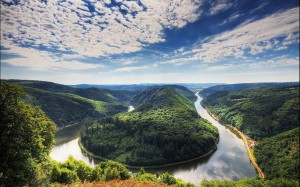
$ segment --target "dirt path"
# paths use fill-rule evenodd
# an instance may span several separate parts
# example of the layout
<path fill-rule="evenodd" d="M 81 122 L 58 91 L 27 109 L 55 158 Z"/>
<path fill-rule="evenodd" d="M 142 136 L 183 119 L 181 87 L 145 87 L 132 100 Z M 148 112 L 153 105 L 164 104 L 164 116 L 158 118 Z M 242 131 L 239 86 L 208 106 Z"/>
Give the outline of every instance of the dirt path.
<path fill-rule="evenodd" d="M 265 176 L 263 172 L 256 162 L 254 157 L 251 151 L 250 152 L 250 148 L 249 148 L 247 139 L 244 134 L 234 127 L 230 127 L 232 128 L 237 132 L 242 139 L 244 143 L 248 153 L 249 157 L 250 160 L 253 165 L 257 171 L 260 179 L 264 179 L 265 177 Z"/>
<path fill-rule="evenodd" d="M 255 168 L 258 173 L 259 178 L 263 180 L 264 178 L 265 180 L 265 176 L 263 172 L 256 162 L 253 154 L 250 150 L 247 139 L 243 133 L 241 132 L 236 128 L 230 125 L 226 125 L 231 131 L 232 132 L 238 136 L 243 140 L 245 146 L 250 160 L 252 164 Z M 217 121 L 219 121 L 218 117 L 212 113 L 210 112 L 208 108 L 206 108 L 206 109 L 211 117 L 215 119 Z"/>

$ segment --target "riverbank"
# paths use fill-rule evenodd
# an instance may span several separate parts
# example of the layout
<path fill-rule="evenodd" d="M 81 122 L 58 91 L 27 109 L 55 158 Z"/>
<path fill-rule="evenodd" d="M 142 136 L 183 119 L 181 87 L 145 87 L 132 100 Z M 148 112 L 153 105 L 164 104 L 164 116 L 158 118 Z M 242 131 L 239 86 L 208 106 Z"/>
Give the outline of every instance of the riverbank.
<path fill-rule="evenodd" d="M 203 155 L 200 156 L 192 159 L 182 161 L 171 163 L 163 164 L 159 165 L 147 166 L 135 166 L 127 165 L 122 163 L 126 168 L 133 169 L 138 169 L 142 168 L 147 169 L 156 169 L 163 168 L 180 165 L 199 160 L 209 156 L 214 153 L 217 149 L 217 142 L 214 147 L 209 151 Z M 79 146 L 83 152 L 95 159 L 96 159 L 100 161 L 108 161 L 109 159 L 104 158 L 100 156 L 98 156 L 87 150 L 82 144 L 79 137 L 78 144 Z"/>
<path fill-rule="evenodd" d="M 255 168 L 257 172 L 260 179 L 264 180 L 265 178 L 265 176 L 263 172 L 256 162 L 256 160 L 253 154 L 253 153 L 249 147 L 249 144 L 252 142 L 250 138 L 249 142 L 248 140 L 244 134 L 240 131 L 234 127 L 229 125 L 231 129 L 233 129 L 239 136 L 243 141 L 247 150 L 249 158 L 252 164 Z"/>
<path fill-rule="evenodd" d="M 257 172 L 260 179 L 264 180 L 265 176 L 263 172 L 256 162 L 256 160 L 253 154 L 253 150 L 252 152 L 248 145 L 255 141 L 248 139 L 247 139 L 245 135 L 240 131 L 236 128 L 230 125 L 225 125 L 226 127 L 227 128 L 238 137 L 242 139 L 246 148 L 248 154 L 249 160 L 250 158 L 251 163 L 255 168 Z M 214 119 L 219 122 L 220 121 L 218 117 L 211 112 L 206 106 L 205 108 L 210 116 Z"/>
<path fill-rule="evenodd" d="M 150 172 L 160 174 L 167 172 L 173 175 L 177 178 L 180 178 L 193 184 L 198 185 L 204 180 L 214 180 L 218 179 L 235 180 L 243 178 L 252 178 L 258 176 L 253 165 L 249 163 L 249 158 L 247 152 L 241 139 L 238 138 L 215 120 L 214 121 L 204 108 L 199 104 L 202 99 L 199 95 L 198 99 L 195 103 L 195 107 L 199 115 L 203 118 L 211 122 L 214 126 L 218 128 L 220 132 L 216 150 L 209 153 L 206 157 L 202 155 L 203 158 L 185 163 L 169 167 L 155 168 L 145 169 Z M 78 141 L 79 136 L 65 143 L 59 145 L 55 145 L 51 152 L 51 158 L 58 161 L 64 161 L 71 155 L 75 158 L 83 161 L 92 167 L 93 167 L 105 158 L 99 159 L 83 151 L 82 147 L 80 148 Z M 137 172 L 139 168 L 135 169 L 127 168 L 133 173 Z M 66 135 L 70 135 L 67 131 Z"/>

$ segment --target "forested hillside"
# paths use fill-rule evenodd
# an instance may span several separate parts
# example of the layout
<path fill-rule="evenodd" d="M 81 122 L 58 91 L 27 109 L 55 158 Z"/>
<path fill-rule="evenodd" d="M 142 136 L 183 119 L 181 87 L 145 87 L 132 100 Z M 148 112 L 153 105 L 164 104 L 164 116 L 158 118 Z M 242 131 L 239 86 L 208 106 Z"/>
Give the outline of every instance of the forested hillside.
<path fill-rule="evenodd" d="M 1 120 L 0 141 L 0 186 L 23 186 L 26 184 L 30 186 L 42 186 L 50 182 L 49 176 L 51 172 L 51 165 L 49 155 L 51 149 L 54 143 L 54 137 L 55 125 L 45 114 L 41 109 L 32 106 L 23 102 L 21 99 L 25 94 L 23 90 L 17 86 L 1 81 L 0 90 L 0 108 L 1 106 L 0 115 Z"/>
<path fill-rule="evenodd" d="M 147 89 L 136 95 L 132 98 L 130 103 L 134 106 L 138 106 L 145 103 L 150 104 L 152 104 L 152 107 L 162 107 L 166 105 L 167 104 L 172 104 L 170 103 L 176 104 L 177 99 L 182 104 L 186 104 L 187 102 L 188 106 L 186 107 L 192 108 L 189 106 L 193 106 L 193 101 L 197 99 L 196 98 L 193 92 L 182 86 L 174 85 L 165 85 L 167 86 L 152 88 L 154 89 Z M 164 89 L 166 88 L 170 88 L 177 93 L 177 95 L 167 92 L 171 90 L 169 89 Z M 178 97 L 178 94 L 182 96 L 185 96 L 183 97 Z M 184 98 L 184 101 L 180 100 Z M 166 103 L 161 103 L 164 102 Z"/>
<path fill-rule="evenodd" d="M 276 88 L 266 88 L 246 89 L 238 91 L 228 91 L 218 92 L 203 99 L 203 103 L 210 111 L 218 116 L 222 123 L 233 125 L 254 139 L 259 139 L 272 136 L 288 130 L 290 130 L 299 126 L 299 87 L 278 87 Z"/>
<path fill-rule="evenodd" d="M 267 178 L 270 179 L 279 177 L 290 178 L 299 180 L 299 95 L 299 86 L 291 86 L 289 87 L 267 87 L 251 89 L 245 89 L 237 91 L 221 91 L 210 95 L 202 100 L 202 104 L 211 112 L 219 118 L 222 123 L 227 124 L 231 124 L 252 138 L 259 141 L 254 151 L 258 163 L 265 173 Z"/>
<path fill-rule="evenodd" d="M 0 151 L 0 186 L 53 186 L 59 186 L 72 183 L 76 186 L 94 186 L 100 184 L 104 186 L 114 183 L 127 185 L 147 185 L 158 186 L 175 185 L 185 187 L 191 187 L 192 185 L 174 177 L 168 173 L 164 173 L 159 176 L 146 172 L 142 168 L 139 172 L 132 174 L 121 164 L 113 161 L 101 162 L 92 168 L 87 165 L 82 161 L 76 160 L 70 156 L 65 162 L 58 162 L 54 161 L 49 158 L 49 153 L 54 143 L 55 124 L 49 119 L 41 109 L 25 103 L 22 99 L 26 94 L 21 87 L 1 81 L 0 90 L 0 115 L 1 119 L 0 144 L 1 142 Z"/>
<path fill-rule="evenodd" d="M 270 138 L 267 138 L 261 141 L 255 148 L 255 154 L 257 161 L 261 168 L 267 175 L 268 178 L 276 178 L 299 179 L 299 169 L 300 171 L 299 164 L 299 127 L 290 131 L 284 132 Z"/>
<path fill-rule="evenodd" d="M 116 90 L 102 89 L 93 87 L 83 88 L 75 88 L 65 85 L 58 84 L 56 83 L 43 81 L 21 80 L 6 80 L 6 81 L 19 85 L 23 87 L 27 87 L 34 88 L 46 91 L 57 92 L 68 93 L 78 95 L 89 99 L 102 101 L 105 102 L 120 102 L 128 104 L 128 103 L 133 96 L 137 93 L 139 92 L 135 91 L 121 90 Z"/>
<path fill-rule="evenodd" d="M 254 88 L 269 87 L 280 87 L 295 86 L 299 86 L 299 82 L 287 82 L 279 83 L 273 82 L 275 83 L 249 83 L 231 84 L 227 84 L 212 86 L 204 89 L 199 93 L 204 97 L 206 97 L 212 94 L 222 91 L 234 91 L 238 90 Z"/>
<path fill-rule="evenodd" d="M 186 160 L 201 156 L 212 150 L 215 146 L 218 139 L 218 133 L 216 128 L 212 126 L 209 122 L 199 117 L 193 105 L 193 103 L 188 97 L 196 98 L 193 93 L 182 87 L 165 86 L 161 87 L 150 88 L 135 96 L 132 100 L 136 107 L 135 110 L 129 113 L 123 113 L 103 119 L 84 130 L 81 135 L 81 142 L 86 149 L 96 155 L 108 159 L 112 159 L 128 165 L 142 165 L 146 166 L 163 164 Z"/>
<path fill-rule="evenodd" d="M 28 96 L 23 99 L 28 103 L 37 106 L 38 106 L 56 123 L 58 127 L 62 127 L 75 124 L 88 123 L 100 117 L 111 115 L 121 112 L 127 111 L 128 104 L 131 98 L 137 92 L 127 91 L 120 91 L 91 88 L 84 89 L 78 88 L 74 88 L 67 86 L 49 82 L 39 81 L 13 80 L 9 80 L 8 82 L 20 85 L 26 92 Z"/>

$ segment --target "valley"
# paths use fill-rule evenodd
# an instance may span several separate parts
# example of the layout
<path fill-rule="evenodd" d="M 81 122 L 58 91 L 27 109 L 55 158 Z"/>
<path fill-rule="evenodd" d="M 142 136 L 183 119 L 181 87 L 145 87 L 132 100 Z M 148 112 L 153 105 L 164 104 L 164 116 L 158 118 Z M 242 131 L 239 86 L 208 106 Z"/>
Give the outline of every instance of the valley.
<path fill-rule="evenodd" d="M 300 165 L 299 132 L 300 128 L 299 39 L 299 0 L 219 0 L 72 0 L 1 0 L 0 55 L 0 187 L 98 187 L 257 187 L 300 187 Z"/>
<path fill-rule="evenodd" d="M 296 83 L 284 83 L 274 86 L 257 85 L 253 87 L 237 89 L 242 85 L 216 85 L 216 90 L 204 96 L 200 96 L 214 87 L 204 88 L 195 94 L 185 87 L 177 85 L 161 85 L 133 91 L 123 90 L 103 90 L 96 88 L 74 88 L 49 82 L 31 81 L 4 81 L 9 83 L 14 82 L 28 94 L 19 101 L 41 108 L 53 120 L 58 130 L 55 136 L 56 144 L 49 154 L 52 159 L 59 161 L 58 170 L 62 172 L 67 161 L 77 163 L 74 159 L 81 160 L 80 164 L 88 164 L 84 167 L 96 168 L 111 160 L 116 161 L 133 173 L 136 180 L 141 180 L 138 175 L 142 166 L 149 172 L 161 175 L 168 173 L 177 178 L 181 179 L 189 184 L 206 186 L 212 184 L 221 184 L 228 180 L 240 183 L 257 183 L 258 180 L 250 179 L 259 177 L 248 157 L 247 150 L 242 140 L 226 128 L 226 124 L 232 125 L 258 142 L 254 149 L 254 158 L 265 174 L 267 187 L 273 181 L 277 181 L 282 184 L 296 184 L 298 179 L 297 172 L 299 165 L 299 143 L 298 138 L 299 126 L 299 88 Z M 75 118 L 70 118 L 66 116 L 70 109 L 83 113 L 78 122 L 74 123 Z M 153 181 L 159 181 L 152 173 Z M 141 176 L 151 175 L 141 172 Z M 55 109 L 58 109 L 61 116 L 56 113 Z M 76 177 L 68 180 L 77 181 Z M 67 167 L 68 170 L 72 171 L 72 167 Z M 108 172 L 100 175 L 110 175 Z M 58 178 L 53 180 L 64 181 Z M 267 130 L 263 125 L 268 125 Z M 284 179 L 290 179 L 289 183 Z M 251 178 L 246 180 L 242 178 Z"/>
<path fill-rule="evenodd" d="M 220 134 L 220 138 L 215 152 L 208 156 L 188 163 L 160 168 L 150 168 L 146 170 L 154 173 L 161 174 L 167 172 L 173 175 L 177 178 L 181 178 L 185 181 L 190 182 L 197 185 L 198 184 L 205 179 L 210 180 L 218 179 L 221 180 L 235 180 L 243 178 L 248 178 L 255 177 L 256 173 L 254 167 L 250 164 L 248 156 L 242 140 L 237 137 L 222 125 L 212 118 L 200 104 L 202 98 L 197 95 L 197 100 L 194 104 L 198 114 L 210 122 L 216 127 L 217 127 Z M 101 161 L 85 154 L 78 145 L 77 138 L 75 138 L 70 141 L 60 145 L 56 145 L 50 154 L 52 158 L 58 161 L 65 161 L 68 157 L 66 154 L 71 155 L 75 158 L 83 160 L 89 165 L 93 167 Z M 133 173 L 137 171 L 137 169 L 130 169 Z M 64 154 L 61 152 L 67 152 Z"/>
<path fill-rule="evenodd" d="M 103 158 L 115 160 L 124 164 L 131 166 L 152 166 L 177 162 L 193 159 L 202 156 L 214 149 L 218 140 L 218 131 L 212 125 L 202 118 L 199 118 L 191 100 L 195 98 L 194 93 L 183 87 L 176 86 L 161 86 L 147 89 L 133 97 L 131 101 L 136 109 L 131 112 L 117 114 L 111 117 L 103 118 L 97 123 L 90 126 L 83 130 L 80 139 L 83 146 L 95 155 Z"/>
<path fill-rule="evenodd" d="M 281 178 L 298 179 L 299 163 L 299 139 L 296 138 L 296 133 L 299 132 L 299 85 L 281 84 L 281 87 L 263 87 L 244 89 L 236 89 L 232 91 L 224 86 L 222 91 L 215 92 L 205 98 L 201 103 L 224 124 L 228 124 L 233 126 L 258 142 L 254 149 L 254 155 L 258 164 L 265 174 L 267 179 Z"/>

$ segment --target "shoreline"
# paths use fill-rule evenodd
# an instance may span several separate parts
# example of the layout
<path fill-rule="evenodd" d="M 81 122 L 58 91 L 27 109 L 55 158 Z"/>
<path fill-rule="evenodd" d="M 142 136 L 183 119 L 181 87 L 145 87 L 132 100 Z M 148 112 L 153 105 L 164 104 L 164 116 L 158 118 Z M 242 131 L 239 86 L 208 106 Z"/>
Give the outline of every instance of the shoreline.
<path fill-rule="evenodd" d="M 250 149 L 248 145 L 248 143 L 247 139 L 243 133 L 236 128 L 232 126 L 229 125 L 230 127 L 231 128 L 238 133 L 238 134 L 243 141 L 245 146 L 248 153 L 249 158 L 252 164 L 255 168 L 257 172 L 260 179 L 264 180 L 265 178 L 265 176 L 263 172 L 256 162 L 255 159 L 255 158 Z"/>
<path fill-rule="evenodd" d="M 198 157 L 182 161 L 175 162 L 171 163 L 162 164 L 160 165 L 142 166 L 135 166 L 127 165 L 122 163 L 126 168 L 133 169 L 138 169 L 142 168 L 147 169 L 156 169 L 168 167 L 180 165 L 195 161 L 206 157 L 214 153 L 217 149 L 217 144 L 215 144 L 215 146 L 209 151 L 203 155 L 202 155 Z M 101 161 L 108 161 L 112 159 L 103 158 L 105 157 L 98 156 L 87 150 L 82 144 L 80 139 L 79 137 L 78 144 L 82 151 L 93 158 L 98 160 Z"/>
<path fill-rule="evenodd" d="M 265 176 L 263 172 L 256 162 L 255 159 L 255 158 L 248 145 L 248 143 L 247 139 L 243 133 L 236 128 L 230 125 L 226 124 L 227 125 L 223 125 L 227 128 L 234 134 L 239 138 L 243 140 L 245 146 L 251 163 L 254 167 L 257 173 L 258 173 L 258 177 L 263 180 L 265 179 Z M 207 111 L 210 116 L 214 119 L 219 122 L 219 118 L 210 111 L 209 110 L 207 107 L 204 107 Z"/>

